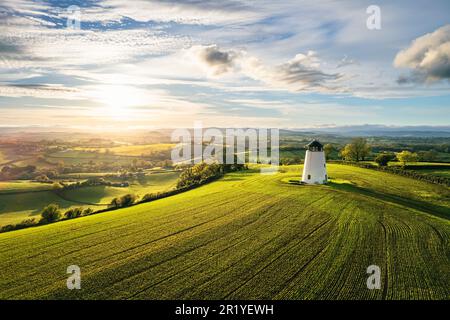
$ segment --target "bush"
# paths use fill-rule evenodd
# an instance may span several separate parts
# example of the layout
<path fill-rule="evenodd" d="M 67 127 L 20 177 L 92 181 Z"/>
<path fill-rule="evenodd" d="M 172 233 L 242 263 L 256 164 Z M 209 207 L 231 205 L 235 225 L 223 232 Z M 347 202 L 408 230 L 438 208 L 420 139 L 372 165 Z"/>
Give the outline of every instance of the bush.
<path fill-rule="evenodd" d="M 118 198 L 113 198 L 108 206 L 110 208 L 120 208 L 121 206 L 121 200 Z"/>
<path fill-rule="evenodd" d="M 125 195 L 120 198 L 121 206 L 124 207 L 130 206 L 134 204 L 137 199 L 137 196 L 133 194 L 129 194 Z"/>
<path fill-rule="evenodd" d="M 76 218 L 82 215 L 83 211 L 82 208 L 74 208 L 72 209 L 68 209 L 70 210 L 66 211 L 64 215 L 66 219 L 71 219 Z"/>
<path fill-rule="evenodd" d="M 177 188 L 181 189 L 193 186 L 197 186 L 211 181 L 218 178 L 222 177 L 224 173 L 242 170 L 247 167 L 243 164 L 220 164 L 216 163 L 208 164 L 204 162 L 195 165 L 184 170 L 181 174 L 178 180 L 177 184 Z"/>
<path fill-rule="evenodd" d="M 127 207 L 133 205 L 137 200 L 137 196 L 133 194 L 127 194 L 119 198 L 116 198 L 112 199 L 112 200 L 108 207 L 111 208 L 118 208 Z"/>
<path fill-rule="evenodd" d="M 82 215 L 86 216 L 89 215 L 90 215 L 95 212 L 92 210 L 94 209 L 88 208 L 84 210 Z"/>
<path fill-rule="evenodd" d="M 50 223 L 59 220 L 61 215 L 60 212 L 59 206 L 55 204 L 51 204 L 44 208 L 44 209 L 41 213 L 41 218 L 40 223 Z"/>
<path fill-rule="evenodd" d="M 387 166 L 389 161 L 391 161 L 395 159 L 395 155 L 394 154 L 386 153 L 381 153 L 375 158 L 375 162 L 380 166 Z"/>

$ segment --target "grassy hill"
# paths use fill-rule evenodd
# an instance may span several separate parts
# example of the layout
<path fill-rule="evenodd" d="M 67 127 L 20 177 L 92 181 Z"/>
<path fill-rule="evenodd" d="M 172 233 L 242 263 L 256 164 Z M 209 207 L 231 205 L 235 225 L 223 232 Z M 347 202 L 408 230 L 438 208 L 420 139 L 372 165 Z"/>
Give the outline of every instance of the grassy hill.
<path fill-rule="evenodd" d="M 99 206 L 85 205 L 71 201 L 65 200 L 63 199 L 52 191 L 44 191 L 40 192 L 25 192 L 0 194 L 0 226 L 18 223 L 26 219 L 35 218 L 39 220 L 42 209 L 51 203 L 58 204 L 63 211 L 76 207 L 100 209 L 106 208 L 106 206 Z"/>
<path fill-rule="evenodd" d="M 105 205 L 109 204 L 113 198 L 122 196 L 128 193 L 131 193 L 141 197 L 148 193 L 153 193 L 166 191 L 176 186 L 176 182 L 180 173 L 178 172 L 169 172 L 155 173 L 147 175 L 140 180 L 135 180 L 130 183 L 130 186 L 125 188 L 121 187 L 99 186 L 87 187 L 74 190 L 68 190 L 61 193 L 64 199 L 82 203 L 104 204 Z"/>
<path fill-rule="evenodd" d="M 188 192 L 142 205 L 39 227 L 0 234 L 0 298 L 108 299 L 166 299 L 170 298 L 249 299 L 448 299 L 450 295 L 449 245 L 450 233 L 450 192 L 448 188 L 382 172 L 340 165 L 329 165 L 330 184 L 326 186 L 304 186 L 287 183 L 300 175 L 301 166 L 283 167 L 283 172 L 275 175 L 262 175 L 257 172 L 233 173 L 218 181 Z M 67 290 L 65 269 L 74 263 L 81 268 L 82 290 Z M 382 290 L 368 290 L 366 268 L 374 264 L 380 266 L 382 273 Z"/>
<path fill-rule="evenodd" d="M 71 208 L 80 207 L 84 209 L 89 208 L 96 210 L 105 209 L 114 197 L 119 197 L 129 193 L 135 194 L 141 197 L 148 193 L 154 193 L 164 191 L 175 187 L 180 172 L 172 171 L 164 171 L 162 172 L 148 174 L 140 179 L 132 180 L 129 187 L 95 186 L 63 191 L 59 193 L 51 192 L 52 184 L 47 184 L 28 181 L 22 181 L 18 180 L 14 181 L 0 182 L 0 227 L 9 224 L 16 224 L 26 219 L 33 218 L 39 220 L 42 209 L 51 203 L 58 204 L 64 212 Z M 82 176 L 86 178 L 95 176 L 95 174 L 86 174 L 80 175 L 78 174 L 73 177 Z M 116 182 L 121 181 L 118 178 Z"/>

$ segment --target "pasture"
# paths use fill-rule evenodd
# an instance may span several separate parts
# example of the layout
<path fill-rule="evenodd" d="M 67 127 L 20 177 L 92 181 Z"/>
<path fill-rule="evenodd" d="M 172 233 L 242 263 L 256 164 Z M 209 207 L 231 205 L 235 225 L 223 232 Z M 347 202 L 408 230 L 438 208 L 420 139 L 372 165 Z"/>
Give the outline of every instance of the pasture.
<path fill-rule="evenodd" d="M 0 234 L 0 299 L 54 299 L 448 299 L 450 295 L 449 245 L 450 233 L 450 192 L 448 188 L 387 173 L 341 165 L 329 165 L 330 185 L 307 186 L 288 184 L 289 179 L 299 179 L 301 166 L 282 167 L 280 174 L 262 175 L 256 170 L 229 174 L 220 180 L 175 196 L 128 208 L 32 228 Z M 66 285 L 66 267 L 75 264 L 80 267 L 82 276 L 81 290 L 67 290 Z M 382 286 L 380 290 L 367 290 L 367 266 L 379 265 L 382 273 Z"/>
<path fill-rule="evenodd" d="M 162 171 L 158 173 L 149 173 L 140 179 L 132 180 L 128 187 L 92 186 L 75 189 L 64 190 L 57 193 L 52 191 L 52 184 L 48 184 L 19 180 L 0 182 L 0 227 L 9 224 L 16 224 L 26 219 L 33 218 L 39 219 L 39 215 L 43 208 L 51 203 L 58 204 L 64 212 L 71 208 L 80 207 L 85 208 L 91 208 L 95 210 L 105 209 L 113 198 L 122 196 L 126 194 L 131 193 L 141 197 L 148 193 L 153 193 L 165 191 L 175 187 L 180 172 L 172 171 Z M 88 178 L 97 177 L 100 175 L 87 173 L 85 174 L 67 174 L 66 178 Z M 117 181 L 114 179 L 109 177 L 109 180 Z"/>

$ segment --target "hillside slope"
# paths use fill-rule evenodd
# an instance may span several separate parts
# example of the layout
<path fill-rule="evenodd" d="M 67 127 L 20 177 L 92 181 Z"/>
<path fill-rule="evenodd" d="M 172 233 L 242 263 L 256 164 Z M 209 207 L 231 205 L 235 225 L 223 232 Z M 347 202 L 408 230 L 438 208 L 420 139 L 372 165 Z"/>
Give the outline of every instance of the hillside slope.
<path fill-rule="evenodd" d="M 221 180 L 191 191 L 143 205 L 40 227 L 0 234 L 0 298 L 112 299 L 188 299 L 192 298 L 229 299 L 450 299 L 450 191 L 446 188 L 386 173 L 339 165 L 329 165 L 329 175 L 335 181 L 326 186 L 304 186 L 289 184 L 288 179 L 299 178 L 300 166 L 282 167 L 284 172 L 274 175 L 262 175 L 257 172 L 233 173 Z M 80 266 L 82 274 L 82 290 L 67 290 L 66 285 L 66 267 L 74 264 Z M 374 264 L 380 266 L 382 273 L 382 290 L 368 290 L 366 268 Z"/>

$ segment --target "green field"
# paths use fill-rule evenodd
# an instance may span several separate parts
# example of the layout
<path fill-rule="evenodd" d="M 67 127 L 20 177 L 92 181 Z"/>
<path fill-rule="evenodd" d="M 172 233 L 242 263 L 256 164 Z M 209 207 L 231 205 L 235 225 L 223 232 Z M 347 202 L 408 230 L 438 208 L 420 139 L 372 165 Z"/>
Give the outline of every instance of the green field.
<path fill-rule="evenodd" d="M 4 194 L 22 192 L 26 192 L 44 190 L 51 190 L 52 188 L 52 184 L 43 183 L 28 181 L 30 180 L 14 180 L 12 181 L 0 181 L 0 195 Z"/>
<path fill-rule="evenodd" d="M 60 197 L 52 191 L 45 191 L 43 192 L 24 192 L 18 193 L 0 194 L 0 227 L 9 224 L 16 224 L 26 219 L 35 218 L 38 220 L 40 219 L 40 213 L 44 207 L 51 203 L 58 204 L 63 211 L 76 207 L 91 208 L 95 210 L 105 208 L 105 206 L 93 206 L 65 200 Z"/>
<path fill-rule="evenodd" d="M 39 219 L 39 215 L 43 208 L 51 203 L 59 204 L 63 211 L 76 207 L 89 208 L 97 210 L 106 208 L 113 198 L 122 196 L 129 193 L 137 195 L 141 197 L 148 193 L 153 193 L 166 191 L 174 187 L 180 172 L 165 171 L 167 172 L 154 173 L 148 174 L 140 180 L 132 181 L 129 187 L 122 188 L 105 186 L 99 186 L 87 187 L 71 190 L 67 190 L 57 194 L 51 191 L 53 185 L 27 181 L 17 181 L 0 182 L 0 227 L 9 224 L 16 224 L 26 219 L 33 218 Z M 99 175 L 84 174 L 74 175 L 75 176 L 91 177 Z"/>
<path fill-rule="evenodd" d="M 148 193 L 153 193 L 165 191 L 175 187 L 180 172 L 165 172 L 163 173 L 156 173 L 147 175 L 140 180 L 136 180 L 131 182 L 129 187 L 121 188 L 117 187 L 101 186 L 87 187 L 74 190 L 69 190 L 62 192 L 63 198 L 65 199 L 88 204 L 101 204 L 106 205 L 110 203 L 113 198 L 122 196 L 128 193 L 134 194 L 141 197 Z"/>
<path fill-rule="evenodd" d="M 83 299 L 299 299 L 450 299 L 450 192 L 448 188 L 387 173 L 341 165 L 329 165 L 330 184 L 322 186 L 304 186 L 287 183 L 292 179 L 299 179 L 301 166 L 282 167 L 283 172 L 275 175 L 262 175 L 255 171 L 229 174 L 221 180 L 175 196 L 128 208 L 38 227 L 0 234 L 0 299 L 32 298 Z M 66 267 L 75 264 L 81 268 L 82 290 L 67 290 L 66 285 Z M 366 268 L 374 264 L 380 266 L 382 273 L 382 290 L 368 290 Z"/>

